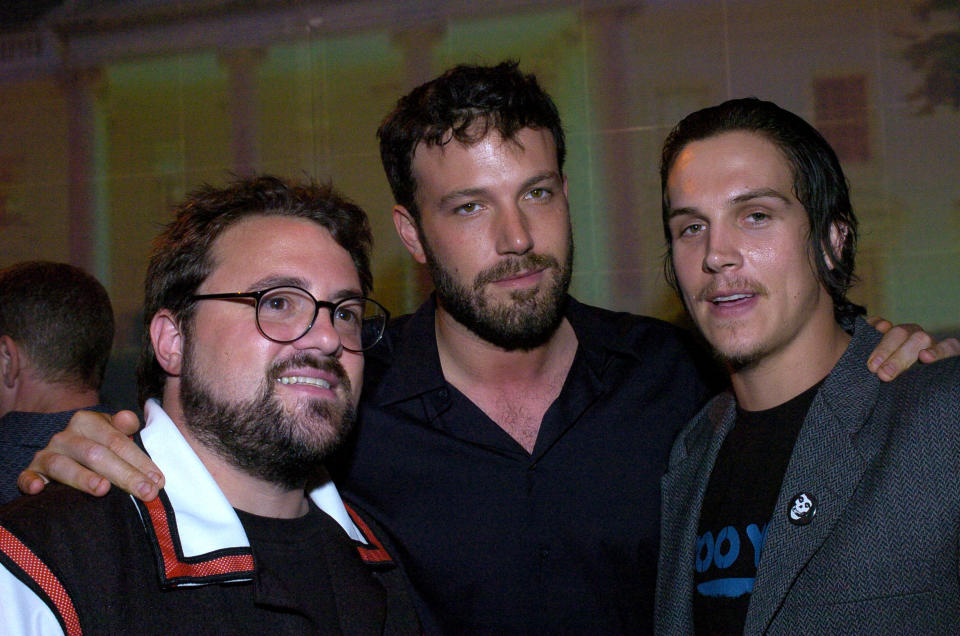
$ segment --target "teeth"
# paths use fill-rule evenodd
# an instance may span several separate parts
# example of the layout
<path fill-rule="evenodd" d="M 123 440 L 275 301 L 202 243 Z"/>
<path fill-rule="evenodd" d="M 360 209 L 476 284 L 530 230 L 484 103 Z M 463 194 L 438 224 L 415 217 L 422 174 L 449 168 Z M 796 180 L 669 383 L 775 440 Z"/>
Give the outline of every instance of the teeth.
<path fill-rule="evenodd" d="M 712 300 L 714 303 L 735 301 L 746 298 L 752 297 L 752 294 L 735 294 L 730 296 L 718 297 Z"/>
<path fill-rule="evenodd" d="M 280 378 L 279 377 L 279 382 L 286 385 L 295 384 L 306 384 L 328 389 L 330 388 L 330 383 L 320 378 L 301 376 L 285 376 Z"/>

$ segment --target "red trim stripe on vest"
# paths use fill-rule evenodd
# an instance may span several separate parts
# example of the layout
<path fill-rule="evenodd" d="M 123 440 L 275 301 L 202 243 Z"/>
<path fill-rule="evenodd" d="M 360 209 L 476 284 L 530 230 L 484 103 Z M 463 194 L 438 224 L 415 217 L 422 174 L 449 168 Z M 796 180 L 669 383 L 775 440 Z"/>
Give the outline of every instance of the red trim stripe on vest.
<path fill-rule="evenodd" d="M 43 592 L 56 613 L 66 632 L 70 636 L 82 634 L 78 615 L 70 597 L 60 581 L 43 561 L 29 548 L 6 528 L 0 527 L 0 550 L 30 577 Z"/>
<path fill-rule="evenodd" d="M 357 549 L 363 561 L 370 565 L 383 565 L 392 564 L 393 560 L 387 551 L 380 542 L 367 525 L 349 505 L 344 504 L 348 513 L 355 524 L 367 540 L 369 545 L 357 545 Z"/>
<path fill-rule="evenodd" d="M 229 574 L 254 573 L 254 560 L 252 554 L 229 555 L 192 563 L 183 562 L 178 558 L 174 545 L 173 533 L 167 515 L 166 509 L 159 496 L 145 505 L 156 536 L 163 560 L 165 577 L 169 580 L 183 577 L 198 578 Z"/>

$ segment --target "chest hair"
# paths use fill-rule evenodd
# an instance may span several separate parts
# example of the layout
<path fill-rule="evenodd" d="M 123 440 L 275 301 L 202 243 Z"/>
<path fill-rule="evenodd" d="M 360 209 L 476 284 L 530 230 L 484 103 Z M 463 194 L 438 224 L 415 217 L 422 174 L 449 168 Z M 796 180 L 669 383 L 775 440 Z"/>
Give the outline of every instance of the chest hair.
<path fill-rule="evenodd" d="M 465 392 L 474 403 L 503 430 L 529 453 L 532 453 L 545 413 L 559 395 L 566 377 L 566 368 L 563 373 L 552 377 L 547 381 L 534 386 L 513 387 L 505 390 L 501 386 L 484 391 Z"/>

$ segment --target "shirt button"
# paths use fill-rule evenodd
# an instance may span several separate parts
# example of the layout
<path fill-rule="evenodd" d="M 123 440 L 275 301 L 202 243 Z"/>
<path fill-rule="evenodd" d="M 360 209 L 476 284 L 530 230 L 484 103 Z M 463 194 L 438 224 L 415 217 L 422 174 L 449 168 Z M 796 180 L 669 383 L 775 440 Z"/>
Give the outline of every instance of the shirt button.
<path fill-rule="evenodd" d="M 440 400 L 447 400 L 449 396 L 449 391 L 445 388 L 443 388 L 438 391 L 437 395 Z"/>

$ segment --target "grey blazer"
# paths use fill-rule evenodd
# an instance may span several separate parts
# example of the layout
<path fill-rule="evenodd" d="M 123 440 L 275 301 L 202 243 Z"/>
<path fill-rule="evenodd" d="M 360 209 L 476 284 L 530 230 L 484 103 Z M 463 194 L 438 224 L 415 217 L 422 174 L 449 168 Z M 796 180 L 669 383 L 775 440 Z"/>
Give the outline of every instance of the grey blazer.
<path fill-rule="evenodd" d="M 860 318 L 849 347 L 817 393 L 801 429 L 783 479 L 762 552 L 745 625 L 745 634 L 895 634 L 960 634 L 960 567 L 957 548 L 960 541 L 960 357 L 925 366 L 918 365 L 892 383 L 883 383 L 867 370 L 865 361 L 881 336 Z M 696 538 L 703 497 L 718 451 L 735 418 L 735 399 L 728 393 L 713 399 L 677 437 L 662 485 L 662 519 L 655 622 L 659 634 L 688 634 L 693 632 L 692 599 Z M 793 525 L 787 520 L 792 498 L 803 491 L 817 497 L 816 514 L 808 525 Z"/>

